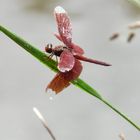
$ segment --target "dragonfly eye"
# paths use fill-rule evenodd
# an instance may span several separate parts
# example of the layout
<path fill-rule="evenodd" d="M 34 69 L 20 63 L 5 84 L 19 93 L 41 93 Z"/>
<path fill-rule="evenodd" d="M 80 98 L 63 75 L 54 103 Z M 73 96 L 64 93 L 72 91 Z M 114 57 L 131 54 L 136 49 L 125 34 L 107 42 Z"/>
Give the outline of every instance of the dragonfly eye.
<path fill-rule="evenodd" d="M 48 49 L 49 48 L 52 48 L 52 44 L 47 44 Z"/>
<path fill-rule="evenodd" d="M 45 51 L 48 53 L 52 53 L 53 50 L 52 45 L 53 44 L 47 44 L 46 48 L 45 46 Z"/>

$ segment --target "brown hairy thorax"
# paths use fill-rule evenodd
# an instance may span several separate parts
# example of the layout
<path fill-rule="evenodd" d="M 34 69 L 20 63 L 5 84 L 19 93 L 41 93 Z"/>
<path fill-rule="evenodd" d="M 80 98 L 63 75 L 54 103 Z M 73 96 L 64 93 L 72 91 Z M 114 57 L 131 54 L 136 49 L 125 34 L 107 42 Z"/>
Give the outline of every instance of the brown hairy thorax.
<path fill-rule="evenodd" d="M 60 56 L 62 52 L 66 49 L 70 49 L 66 46 L 62 45 L 56 46 L 53 48 L 52 44 L 47 44 L 46 48 L 45 46 L 45 50 L 47 53 L 51 53 L 51 54 L 56 56 Z"/>

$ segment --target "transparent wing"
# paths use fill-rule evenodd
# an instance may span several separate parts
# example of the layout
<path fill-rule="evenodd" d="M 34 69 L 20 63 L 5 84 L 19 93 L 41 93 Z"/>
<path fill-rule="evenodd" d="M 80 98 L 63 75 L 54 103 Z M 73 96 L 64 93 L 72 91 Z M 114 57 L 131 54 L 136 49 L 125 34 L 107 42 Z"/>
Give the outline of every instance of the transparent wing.
<path fill-rule="evenodd" d="M 75 59 L 73 55 L 69 50 L 66 49 L 61 53 L 60 58 L 60 63 L 59 61 L 57 68 L 58 66 L 58 69 L 62 72 L 67 72 L 71 70 L 74 66 L 75 62 Z"/>
<path fill-rule="evenodd" d="M 54 11 L 54 13 L 56 20 L 58 28 L 59 33 L 62 40 L 65 45 L 70 46 L 70 45 L 72 41 L 72 29 L 71 25 L 70 20 L 67 13 L 62 7 L 58 6 L 57 6 Z"/>

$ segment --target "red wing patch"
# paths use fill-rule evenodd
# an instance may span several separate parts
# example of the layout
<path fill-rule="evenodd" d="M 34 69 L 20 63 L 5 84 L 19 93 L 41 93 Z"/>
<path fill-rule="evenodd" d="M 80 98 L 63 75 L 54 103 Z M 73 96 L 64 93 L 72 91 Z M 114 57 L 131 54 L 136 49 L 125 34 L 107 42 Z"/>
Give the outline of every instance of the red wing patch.
<path fill-rule="evenodd" d="M 79 55 L 83 55 L 84 54 L 84 50 L 80 47 L 77 45 L 73 43 L 71 43 L 71 48 L 73 48 L 73 54 L 76 55 L 76 54 Z"/>
<path fill-rule="evenodd" d="M 54 12 L 56 19 L 57 24 L 59 33 L 61 37 L 64 44 L 68 46 L 71 44 L 72 40 L 72 29 L 69 17 L 68 17 L 67 13 L 62 7 L 58 6 L 57 6 L 54 11 Z"/>
<path fill-rule="evenodd" d="M 84 50 L 80 47 L 77 45 L 73 43 L 70 43 L 72 44 L 67 47 L 74 49 L 72 51 L 73 55 L 83 55 L 84 54 Z M 62 42 L 63 42 L 61 36 L 57 34 L 54 34 L 56 38 Z"/>
<path fill-rule="evenodd" d="M 56 94 L 60 92 L 64 89 L 70 85 L 70 82 L 78 78 L 81 73 L 82 69 L 82 66 L 80 61 L 76 59 L 75 60 L 75 64 L 72 70 L 69 71 L 64 73 L 60 72 L 56 74 L 56 75 L 53 79 L 49 84 L 46 89 L 46 91 L 49 89 L 53 89 L 51 90 L 55 91 Z"/>
<path fill-rule="evenodd" d="M 63 74 L 66 80 L 67 79 L 68 81 L 72 81 L 78 78 L 80 75 L 82 71 L 82 67 L 83 68 L 80 61 L 77 59 L 75 59 L 75 64 L 72 70 L 68 72 L 64 73 Z"/>
<path fill-rule="evenodd" d="M 55 77 L 53 79 L 49 84 L 46 89 L 47 92 L 48 89 L 52 89 L 53 92 L 54 90 L 56 94 L 62 91 L 62 90 L 70 85 L 69 81 L 66 79 L 65 79 L 64 75 L 60 72 L 61 73 L 57 73 Z"/>
<path fill-rule="evenodd" d="M 74 66 L 75 62 L 75 59 L 72 53 L 67 49 L 66 49 L 61 53 L 60 58 L 60 63 L 59 61 L 57 68 L 58 66 L 58 69 L 62 72 L 67 72 L 71 70 Z"/>
<path fill-rule="evenodd" d="M 57 39 L 62 42 L 63 42 L 61 36 L 55 33 L 56 34 L 54 34 Z"/>

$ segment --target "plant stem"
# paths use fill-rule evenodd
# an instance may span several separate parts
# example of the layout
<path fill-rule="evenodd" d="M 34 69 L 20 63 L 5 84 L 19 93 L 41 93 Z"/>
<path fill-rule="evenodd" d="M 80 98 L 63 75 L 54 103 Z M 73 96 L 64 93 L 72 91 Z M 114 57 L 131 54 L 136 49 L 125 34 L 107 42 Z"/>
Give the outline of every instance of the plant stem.
<path fill-rule="evenodd" d="M 38 49 L 31 44 L 26 41 L 12 32 L 11 32 L 4 27 L 0 25 L 0 31 L 1 31 L 7 36 L 15 42 L 21 47 L 31 54 L 33 56 L 36 58 L 42 63 L 46 65 L 52 70 L 56 72 L 58 71 L 56 66 L 56 62 L 54 60 L 50 59 L 48 59 L 48 55 L 47 57 L 46 53 L 43 52 Z"/>
<path fill-rule="evenodd" d="M 103 102 L 113 110 L 122 117 L 135 127 L 136 129 L 140 131 L 140 127 L 137 125 L 129 118 L 123 113 L 121 112 L 112 105 L 107 101 L 106 100 L 102 98 L 101 99 L 97 98 Z"/>
<path fill-rule="evenodd" d="M 140 127 L 137 125 L 123 113 L 119 111 L 119 110 L 106 100 L 94 89 L 82 80 L 80 79 L 76 79 L 78 80 L 73 81 L 73 84 L 77 86 L 88 93 L 89 94 L 96 97 L 97 98 L 113 110 L 122 117 L 128 122 L 132 125 L 138 130 L 140 131 Z"/>
<path fill-rule="evenodd" d="M 35 106 L 33 109 L 34 112 L 37 116 L 45 128 L 46 129 L 53 140 L 57 140 L 56 139 L 50 128 L 49 128 L 45 119 L 43 116 Z"/>

